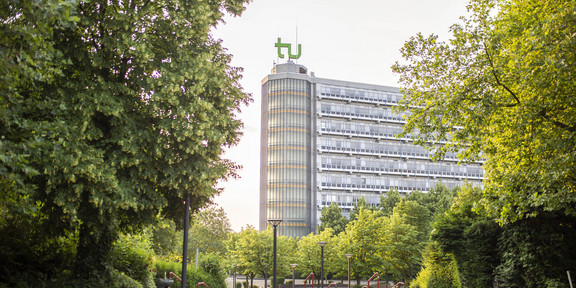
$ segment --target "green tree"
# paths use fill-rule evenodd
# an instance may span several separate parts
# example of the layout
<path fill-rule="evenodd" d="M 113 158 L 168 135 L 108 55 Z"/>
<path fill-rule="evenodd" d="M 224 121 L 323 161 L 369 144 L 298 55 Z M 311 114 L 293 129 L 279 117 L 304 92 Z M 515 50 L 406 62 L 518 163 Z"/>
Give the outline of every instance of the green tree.
<path fill-rule="evenodd" d="M 382 212 L 384 216 L 388 216 L 392 215 L 394 207 L 403 199 L 397 189 L 393 188 L 384 195 L 380 197 L 380 209 Z"/>
<path fill-rule="evenodd" d="M 404 133 L 413 135 L 417 143 L 431 146 L 440 158 L 445 152 L 458 152 L 462 159 L 486 158 L 485 208 L 498 212 L 501 223 L 511 222 L 546 211 L 555 211 L 569 215 L 576 215 L 576 199 L 573 195 L 576 187 L 576 154 L 572 152 L 576 144 L 576 107 L 574 103 L 576 87 L 576 54 L 572 52 L 576 46 L 576 16 L 573 12 L 576 6 L 576 1 L 530 0 L 471 0 L 469 6 L 470 16 L 451 28 L 453 36 L 448 43 L 440 42 L 435 34 L 428 37 L 419 34 L 408 41 L 401 51 L 407 63 L 394 65 L 393 70 L 400 75 L 403 95 L 400 108 L 408 111 Z"/>
<path fill-rule="evenodd" d="M 298 264 L 297 270 L 305 272 L 304 278 L 311 272 L 314 273 L 316 281 L 321 281 L 321 262 L 320 264 L 321 248 L 317 242 L 324 241 L 328 243 L 324 246 L 324 274 L 325 278 L 330 274 L 339 272 L 339 258 L 341 257 L 339 248 L 339 244 L 332 228 L 327 228 L 316 235 L 312 233 L 299 239 L 293 261 Z"/>
<path fill-rule="evenodd" d="M 340 235 L 341 239 L 341 245 L 343 252 L 353 254 L 351 261 L 351 278 L 356 279 L 359 285 L 361 278 L 365 280 L 372 276 L 374 272 L 381 272 L 380 269 L 386 270 L 389 264 L 384 261 L 387 254 L 389 256 L 389 249 L 384 236 L 388 219 L 387 217 L 383 217 L 379 211 L 374 211 L 364 208 L 360 208 L 355 220 L 348 225 L 345 233 Z"/>
<path fill-rule="evenodd" d="M 566 280 L 566 271 L 576 266 L 576 251 L 574 251 L 574 243 L 576 243 L 576 217 L 572 217 L 544 212 L 535 217 L 521 220 L 504 226 L 498 244 L 498 251 L 502 256 L 502 260 L 495 270 L 498 283 L 503 287 L 517 288 L 524 287 L 532 288 L 541 287 L 568 287 Z"/>
<path fill-rule="evenodd" d="M 502 230 L 493 218 L 488 217 L 488 215 L 476 212 L 478 204 L 482 196 L 482 190 L 465 185 L 458 193 L 458 197 L 454 199 L 454 203 L 449 211 L 439 216 L 434 224 L 432 239 L 442 251 L 453 254 L 458 264 L 458 268 L 461 274 L 461 279 L 466 287 L 487 287 L 492 285 L 495 279 L 494 270 L 500 264 L 499 241 Z"/>
<path fill-rule="evenodd" d="M 418 275 L 414 283 L 409 287 L 426 288 L 458 288 L 463 287 L 459 277 L 458 270 L 455 259 L 451 254 L 447 254 L 443 252 L 433 243 L 432 243 L 427 247 L 425 256 L 424 267 Z"/>
<path fill-rule="evenodd" d="M 228 0 L 213 2 L 167 1 L 144 1 L 96 1 L 82 2 L 51 1 L 37 5 L 34 1 L 6 2 L 2 14 L 2 54 L 8 56 L 0 64 L 3 70 L 2 89 L 8 92 L 0 98 L 1 155 L 0 177 L 14 183 L 16 192 L 30 198 L 32 203 L 39 203 L 46 235 L 58 236 L 78 229 L 78 241 L 73 279 L 78 279 L 77 286 L 101 286 L 110 273 L 110 252 L 119 232 L 152 222 L 160 211 L 169 216 L 181 218 L 183 214 L 182 200 L 185 194 L 191 194 L 191 207 L 196 210 L 219 192 L 214 188 L 217 180 L 234 176 L 235 164 L 221 158 L 223 147 L 237 144 L 242 124 L 234 115 L 240 105 L 251 100 L 239 85 L 240 69 L 229 66 L 231 56 L 225 53 L 219 42 L 210 36 L 210 29 L 220 22 L 224 13 L 241 14 L 245 1 Z M 161 210 L 168 205 L 173 208 Z"/>
<path fill-rule="evenodd" d="M 333 230 L 334 235 L 338 235 L 345 230 L 348 223 L 348 219 L 342 215 L 342 211 L 336 203 L 332 203 L 331 205 L 323 209 L 322 208 L 320 220 L 321 224 L 318 227 L 318 232 L 322 232 L 328 228 L 334 229 Z"/>
<path fill-rule="evenodd" d="M 259 275 L 272 275 L 273 271 L 273 232 L 270 226 L 267 230 L 260 232 L 256 231 L 253 227 L 249 226 L 237 234 L 237 237 L 230 237 L 234 243 L 229 243 L 229 255 L 228 253 L 229 262 L 237 265 L 237 271 L 242 274 L 248 275 L 252 280 Z M 287 275 L 291 269 L 289 265 L 292 259 L 290 255 L 294 255 L 295 244 L 295 240 L 282 236 L 277 236 L 277 276 L 279 280 L 283 275 Z"/>
<path fill-rule="evenodd" d="M 384 236 L 386 245 L 389 248 L 386 255 L 386 266 L 382 267 L 389 273 L 405 281 L 411 278 L 412 271 L 416 271 L 421 264 L 422 251 L 428 240 L 430 228 L 430 213 L 426 208 L 416 202 L 412 201 L 403 200 L 396 205 L 386 228 Z"/>
<path fill-rule="evenodd" d="M 189 243 L 188 247 L 189 251 L 189 255 L 195 256 L 196 252 L 196 248 L 198 248 L 200 253 L 207 254 L 212 253 L 220 255 L 226 255 L 226 242 L 229 236 L 232 231 L 229 220 L 223 208 L 215 205 L 210 205 L 194 214 L 191 220 L 192 224 L 189 231 Z"/>
<path fill-rule="evenodd" d="M 356 220 L 357 216 L 363 208 L 364 209 L 373 210 L 373 207 L 366 201 L 365 197 L 359 197 L 355 203 L 354 202 L 353 208 L 350 212 L 350 215 L 349 222 Z"/>

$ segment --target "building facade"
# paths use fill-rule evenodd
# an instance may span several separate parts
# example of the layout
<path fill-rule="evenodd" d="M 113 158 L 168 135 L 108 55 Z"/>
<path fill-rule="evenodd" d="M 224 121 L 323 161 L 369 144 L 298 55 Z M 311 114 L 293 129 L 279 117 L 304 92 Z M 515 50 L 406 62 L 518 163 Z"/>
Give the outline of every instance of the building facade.
<path fill-rule="evenodd" d="M 401 97 L 399 88 L 319 78 L 308 72 L 305 66 L 289 62 L 275 65 L 270 74 L 262 80 L 261 176 L 260 181 L 260 230 L 267 229 L 267 219 L 283 219 L 282 224 L 278 227 L 280 235 L 300 237 L 315 231 L 323 208 L 335 202 L 347 217 L 356 201 L 363 196 L 372 205 L 378 205 L 382 196 L 391 189 L 397 189 L 402 196 L 415 191 L 427 192 L 439 182 L 450 188 L 460 185 L 467 181 L 477 186 L 482 186 L 483 174 L 481 163 L 458 165 L 456 154 L 448 154 L 443 161 L 434 162 L 430 160 L 430 152 L 418 145 L 414 145 L 410 137 L 402 138 L 397 137 L 404 123 L 403 116 L 392 111 Z"/>

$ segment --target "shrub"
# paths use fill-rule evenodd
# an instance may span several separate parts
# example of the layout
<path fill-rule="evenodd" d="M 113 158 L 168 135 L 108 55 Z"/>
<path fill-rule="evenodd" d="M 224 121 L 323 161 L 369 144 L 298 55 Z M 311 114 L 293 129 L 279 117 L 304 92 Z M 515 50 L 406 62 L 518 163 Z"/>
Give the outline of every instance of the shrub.
<path fill-rule="evenodd" d="M 198 282 L 203 282 L 211 288 L 226 288 L 225 278 L 221 272 L 218 276 L 205 272 L 201 264 L 198 270 L 194 269 L 194 265 L 188 265 L 187 272 L 187 287 L 197 287 Z M 182 272 L 182 263 L 172 262 L 161 260 L 156 261 L 157 277 L 163 278 L 165 273 L 167 277 L 170 271 L 177 275 L 181 278 Z M 175 283 L 174 287 L 178 287 L 180 283 Z"/>
<path fill-rule="evenodd" d="M 115 269 L 112 273 L 112 283 L 110 283 L 109 287 L 114 288 L 142 288 L 143 286 L 142 284 L 128 276 L 116 270 Z"/>
<path fill-rule="evenodd" d="M 119 240 L 116 241 L 112 250 L 112 259 L 113 267 L 120 272 L 137 281 L 141 284 L 143 288 L 156 288 L 152 274 L 155 270 L 153 259 L 154 255 L 149 238 L 145 233 L 139 235 L 123 234 L 120 236 Z"/>

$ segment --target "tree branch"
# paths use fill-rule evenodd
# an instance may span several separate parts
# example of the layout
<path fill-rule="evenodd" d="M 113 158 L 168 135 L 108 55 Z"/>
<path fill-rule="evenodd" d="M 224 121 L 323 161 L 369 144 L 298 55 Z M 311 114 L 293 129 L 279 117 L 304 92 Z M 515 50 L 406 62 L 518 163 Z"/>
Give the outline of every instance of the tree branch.
<path fill-rule="evenodd" d="M 505 85 L 501 82 L 497 74 L 496 73 L 495 68 L 487 47 L 485 43 L 483 43 L 484 48 L 492 71 L 492 73 L 498 85 L 503 87 L 515 100 L 517 104 L 505 104 L 502 106 L 507 107 L 513 107 L 520 103 L 520 101 L 516 94 L 512 91 Z"/>
<path fill-rule="evenodd" d="M 568 125 L 559 121 L 555 120 L 552 119 L 548 114 L 545 108 L 544 108 L 539 111 L 538 115 L 549 121 L 556 126 L 566 130 L 572 133 L 576 133 L 576 127 Z"/>

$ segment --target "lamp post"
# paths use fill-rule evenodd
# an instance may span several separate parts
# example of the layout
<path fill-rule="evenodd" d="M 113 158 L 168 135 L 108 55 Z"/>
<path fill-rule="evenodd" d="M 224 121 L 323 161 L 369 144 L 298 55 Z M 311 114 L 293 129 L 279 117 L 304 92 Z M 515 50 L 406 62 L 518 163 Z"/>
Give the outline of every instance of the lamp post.
<path fill-rule="evenodd" d="M 273 226 L 273 282 L 272 287 L 275 288 L 277 287 L 276 279 L 277 257 L 276 259 L 277 249 L 277 234 L 276 229 L 277 231 L 277 227 L 282 221 L 282 219 L 268 219 L 268 223 Z"/>
<path fill-rule="evenodd" d="M 292 284 L 292 288 L 295 288 L 295 269 L 297 265 L 298 264 L 290 264 L 290 265 L 292 269 L 293 278 L 292 281 L 293 279 Z"/>
<path fill-rule="evenodd" d="M 185 199 L 185 216 L 184 220 L 183 243 L 183 247 L 182 270 L 182 275 L 181 288 L 186 288 L 187 274 L 187 267 L 188 245 L 188 239 L 189 223 L 190 215 L 189 217 L 190 209 L 190 195 L 186 192 Z"/>
<path fill-rule="evenodd" d="M 321 288 L 324 288 L 323 284 L 324 282 L 323 265 L 323 258 L 324 258 L 323 254 L 323 250 L 324 246 L 328 243 L 325 241 L 321 241 L 316 243 L 319 245 L 320 245 L 321 249 Z"/>
<path fill-rule="evenodd" d="M 265 276 L 264 274 L 265 278 L 265 283 L 264 288 L 268 288 L 267 285 L 267 277 L 268 277 L 267 273 L 268 265 L 264 265 L 265 269 L 264 272 Z M 233 288 L 235 288 L 234 286 Z"/>
<path fill-rule="evenodd" d="M 350 265 L 351 257 L 354 255 L 352 254 L 345 254 L 345 255 L 348 259 L 348 288 L 350 288 Z"/>

